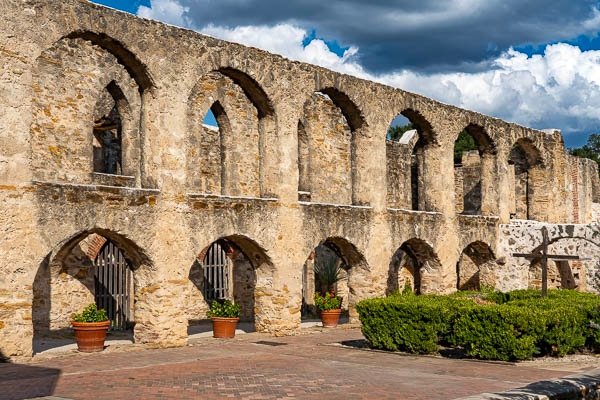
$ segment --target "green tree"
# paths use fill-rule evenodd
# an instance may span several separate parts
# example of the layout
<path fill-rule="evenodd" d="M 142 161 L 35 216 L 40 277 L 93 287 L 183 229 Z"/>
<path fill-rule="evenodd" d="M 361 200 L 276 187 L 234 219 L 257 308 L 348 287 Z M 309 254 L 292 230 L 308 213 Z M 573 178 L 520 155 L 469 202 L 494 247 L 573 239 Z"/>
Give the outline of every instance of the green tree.
<path fill-rule="evenodd" d="M 388 129 L 386 140 L 399 141 L 403 134 L 408 131 L 414 129 L 412 123 L 410 123 L 406 125 L 390 126 Z"/>
<path fill-rule="evenodd" d="M 466 130 L 462 130 L 455 142 L 454 151 L 454 160 L 455 164 L 460 164 L 462 160 L 462 156 L 463 152 L 468 151 L 476 150 L 477 146 L 475 141 L 471 135 Z"/>
<path fill-rule="evenodd" d="M 578 148 L 573 148 L 569 150 L 570 154 L 578 157 L 591 159 L 597 163 L 599 167 L 599 174 L 600 172 L 600 134 L 591 134 L 588 139 L 586 145 Z"/>

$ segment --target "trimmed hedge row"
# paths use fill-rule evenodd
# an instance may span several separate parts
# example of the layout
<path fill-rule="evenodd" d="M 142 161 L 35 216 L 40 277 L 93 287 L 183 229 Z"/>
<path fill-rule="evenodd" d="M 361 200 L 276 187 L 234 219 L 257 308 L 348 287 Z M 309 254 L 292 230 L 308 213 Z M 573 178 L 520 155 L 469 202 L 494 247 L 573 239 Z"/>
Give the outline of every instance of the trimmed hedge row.
<path fill-rule="evenodd" d="M 461 348 L 469 356 L 483 359 L 504 360 L 520 360 L 545 355 L 562 356 L 582 350 L 600 351 L 600 297 L 592 294 L 563 290 L 550 291 L 548 298 L 542 299 L 538 291 L 521 290 L 508 293 L 490 292 L 460 292 L 450 296 L 398 294 L 383 298 L 364 300 L 357 305 L 363 334 L 374 348 L 423 354 L 437 352 L 440 345 Z"/>

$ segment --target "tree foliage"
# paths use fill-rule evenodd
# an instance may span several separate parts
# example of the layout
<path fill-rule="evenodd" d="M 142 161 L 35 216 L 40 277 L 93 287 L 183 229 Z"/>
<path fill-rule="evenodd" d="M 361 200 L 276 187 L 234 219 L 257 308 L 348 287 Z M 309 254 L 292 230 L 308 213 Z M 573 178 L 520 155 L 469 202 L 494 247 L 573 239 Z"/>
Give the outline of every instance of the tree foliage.
<path fill-rule="evenodd" d="M 466 130 L 462 130 L 455 142 L 454 151 L 454 160 L 455 164 L 461 164 L 462 160 L 462 155 L 465 151 L 469 151 L 476 150 L 477 146 L 475 141 L 471 135 Z"/>
<path fill-rule="evenodd" d="M 391 126 L 388 128 L 387 137 L 386 135 L 387 140 L 395 141 L 399 141 L 403 134 L 408 131 L 411 130 L 415 129 L 411 122 L 410 123 L 405 125 Z"/>

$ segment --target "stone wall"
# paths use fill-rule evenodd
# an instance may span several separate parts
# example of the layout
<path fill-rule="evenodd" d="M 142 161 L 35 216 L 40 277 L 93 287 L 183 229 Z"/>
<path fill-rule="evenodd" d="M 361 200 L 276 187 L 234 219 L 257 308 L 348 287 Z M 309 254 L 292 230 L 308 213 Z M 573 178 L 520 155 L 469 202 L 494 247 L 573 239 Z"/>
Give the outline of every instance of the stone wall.
<path fill-rule="evenodd" d="M 355 305 L 360 299 L 382 295 L 411 276 L 420 293 L 448 293 L 457 289 L 457 264 L 468 245 L 495 254 L 497 266 L 478 270 L 492 269 L 496 288 L 528 287 L 529 269 L 506 255 L 514 248 L 531 249 L 527 241 L 518 247 L 522 233 L 509 224 L 515 191 L 510 152 L 519 143 L 527 163 L 527 194 L 518 207 L 522 216 L 549 223 L 591 223 L 591 200 L 598 199 L 598 182 L 585 161 L 577 169 L 577 196 L 573 195 L 569 164 L 560 133 L 534 130 L 444 104 L 418 95 L 238 45 L 80 1 L 6 0 L 1 3 L 0 46 L 0 258 L 0 351 L 11 358 L 32 355 L 32 343 L 49 331 L 57 332 L 67 326 L 69 314 L 94 297 L 89 285 L 91 256 L 85 251 L 91 234 L 114 242 L 131 260 L 134 279 L 134 341 L 155 346 L 181 346 L 187 342 L 187 322 L 205 314 L 206 306 L 193 279 L 199 253 L 220 238 L 233 243 L 247 259 L 237 285 L 244 289 L 237 299 L 252 311 L 257 330 L 277 335 L 294 334 L 300 327 L 303 271 L 308 256 L 321 243 L 333 244 L 348 264 L 348 307 L 351 319 L 356 320 Z M 453 157 L 454 140 L 466 126 L 486 151 L 481 160 L 481 215 L 457 215 Z M 122 121 L 122 169 L 118 175 L 94 172 L 94 129 L 112 105 Z M 396 144 L 385 141 L 388 124 L 400 113 L 406 116 L 416 129 Z M 399 249 L 411 254 L 412 273 L 405 259 L 396 276 L 390 266 Z M 218 131 L 201 125 L 209 108 L 217 116 Z M 579 203 L 578 221 L 570 214 L 575 197 Z M 581 251 L 598 258 L 597 248 L 580 246 Z"/>
<path fill-rule="evenodd" d="M 583 260 L 557 261 L 548 261 L 548 288 L 560 288 L 599 292 L 598 272 L 600 268 L 600 226 L 596 225 L 546 225 L 549 231 L 548 254 L 579 256 Z M 531 222 L 500 226 L 498 258 L 502 261 L 496 270 L 497 277 L 496 282 L 496 288 L 504 291 L 516 289 L 541 288 L 541 267 L 539 261 L 533 261 L 520 257 L 514 257 L 513 253 L 526 253 L 539 252 L 542 241 L 541 232 L 542 224 Z"/>

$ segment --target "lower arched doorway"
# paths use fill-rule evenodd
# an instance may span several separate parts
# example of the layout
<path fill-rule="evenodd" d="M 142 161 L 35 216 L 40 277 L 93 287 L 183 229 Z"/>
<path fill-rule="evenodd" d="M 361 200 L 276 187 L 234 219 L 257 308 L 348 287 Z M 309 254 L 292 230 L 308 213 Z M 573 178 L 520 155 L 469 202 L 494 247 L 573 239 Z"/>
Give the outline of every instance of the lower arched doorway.
<path fill-rule="evenodd" d="M 209 336 L 212 327 L 206 315 L 212 301 L 229 300 L 240 305 L 240 322 L 238 326 L 238 332 L 264 331 L 268 322 L 267 316 L 270 308 L 267 299 L 261 297 L 267 287 L 271 287 L 272 277 L 272 264 L 264 249 L 252 240 L 240 235 L 233 235 L 220 238 L 203 249 L 198 255 L 190 268 L 189 275 L 190 288 L 188 302 L 188 336 Z"/>
<path fill-rule="evenodd" d="M 461 254 L 456 267 L 457 283 L 456 290 L 480 290 L 484 287 L 494 288 L 496 283 L 495 272 L 496 263 L 494 254 L 490 247 L 485 243 L 480 241 L 476 241 L 465 247 Z"/>
<path fill-rule="evenodd" d="M 320 315 L 314 305 L 314 293 L 324 294 L 331 289 L 342 298 L 342 313 L 341 323 L 359 321 L 355 308 L 357 302 L 366 297 L 369 290 L 368 276 L 368 266 L 364 257 L 352 243 L 342 237 L 330 237 L 317 245 L 307 258 L 303 266 L 303 273 L 302 302 L 301 313 L 303 321 L 316 321 Z"/>
<path fill-rule="evenodd" d="M 107 343 L 114 341 L 133 342 L 133 331 L 136 323 L 135 312 L 136 271 L 141 266 L 149 263 L 148 259 L 133 242 L 109 231 L 99 231 L 83 232 L 66 241 L 59 249 L 51 253 L 43 260 L 34 279 L 33 292 L 32 316 L 34 332 L 33 346 L 34 354 L 49 350 L 66 346 L 75 346 L 71 325 L 72 315 L 80 312 L 88 305 L 92 303 L 106 310 L 111 322 Z"/>
<path fill-rule="evenodd" d="M 389 267 L 386 293 L 391 294 L 401 292 L 412 292 L 416 294 L 426 293 L 440 289 L 440 278 L 439 274 L 440 268 L 440 262 L 432 247 L 428 243 L 421 239 L 413 238 L 403 243 L 392 256 Z"/>

